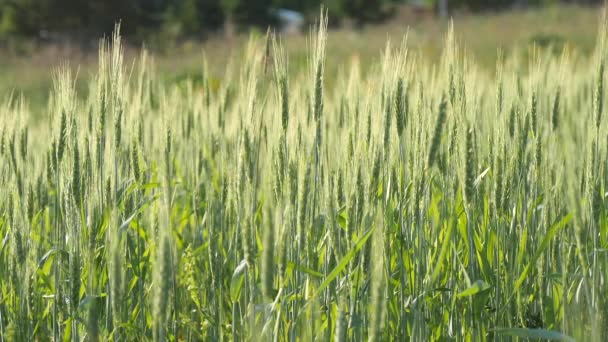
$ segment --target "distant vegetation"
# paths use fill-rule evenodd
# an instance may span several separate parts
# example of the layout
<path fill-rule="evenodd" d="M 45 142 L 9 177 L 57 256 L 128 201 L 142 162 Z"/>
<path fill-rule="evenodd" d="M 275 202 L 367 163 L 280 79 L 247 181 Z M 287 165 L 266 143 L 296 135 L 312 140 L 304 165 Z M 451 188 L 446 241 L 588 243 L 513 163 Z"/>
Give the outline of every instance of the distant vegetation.
<path fill-rule="evenodd" d="M 313 19 L 320 5 L 324 5 L 328 10 L 332 20 L 329 24 L 340 24 L 345 18 L 359 25 L 389 18 L 395 6 L 402 4 L 410 4 L 431 10 L 446 7 L 447 1 L 437 0 L 244 0 L 69 0 L 0 0 L 0 40 L 18 37 L 35 37 L 48 38 L 56 34 L 68 35 L 72 38 L 97 37 L 104 33 L 108 35 L 117 21 L 123 21 L 123 33 L 133 38 L 142 38 L 154 33 L 165 32 L 175 37 L 182 36 L 196 36 L 203 37 L 207 33 L 224 29 L 255 25 L 263 27 L 276 23 L 275 9 L 284 8 L 301 12 L 306 17 Z M 558 0 L 455 0 L 449 2 L 450 10 L 468 10 L 473 11 L 503 9 L 519 6 L 537 6 L 558 3 Z M 601 3 L 600 0 L 563 1 L 563 2 L 583 4 Z"/>

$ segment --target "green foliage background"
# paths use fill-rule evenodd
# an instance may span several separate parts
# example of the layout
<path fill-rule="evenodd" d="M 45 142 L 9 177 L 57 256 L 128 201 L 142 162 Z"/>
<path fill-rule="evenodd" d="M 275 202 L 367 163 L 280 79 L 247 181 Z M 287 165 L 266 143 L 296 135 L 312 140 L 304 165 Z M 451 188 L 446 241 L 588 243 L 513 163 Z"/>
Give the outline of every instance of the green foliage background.
<path fill-rule="evenodd" d="M 408 2 L 408 0 L 106 0 L 102 1 L 92 0 L 0 0 L 0 39 L 17 35 L 34 36 L 43 30 L 84 34 L 97 37 L 101 33 L 109 34 L 117 21 L 123 21 L 123 33 L 129 35 L 146 33 L 169 27 L 173 28 L 181 35 L 190 35 L 220 29 L 227 18 L 231 18 L 240 25 L 254 25 L 265 26 L 273 23 L 272 9 L 285 8 L 296 10 L 304 13 L 306 17 L 314 17 L 322 4 L 327 8 L 334 23 L 338 23 L 345 18 L 351 18 L 358 24 L 382 20 L 390 16 L 394 5 Z M 559 2 L 555 0 L 451 0 L 449 8 L 475 10 L 492 10 L 517 6 L 531 6 L 544 5 Z M 437 0 L 413 1 L 429 8 L 435 7 Z M 576 0 L 563 2 L 584 4 L 601 3 L 597 0 Z"/>

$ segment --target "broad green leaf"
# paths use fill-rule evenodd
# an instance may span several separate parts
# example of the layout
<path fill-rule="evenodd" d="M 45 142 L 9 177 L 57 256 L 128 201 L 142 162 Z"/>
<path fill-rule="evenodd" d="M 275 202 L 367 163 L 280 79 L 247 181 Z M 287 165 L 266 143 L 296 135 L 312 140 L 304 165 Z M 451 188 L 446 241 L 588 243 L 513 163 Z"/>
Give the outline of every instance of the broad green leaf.
<path fill-rule="evenodd" d="M 565 216 L 560 220 L 552 224 L 533 257 L 525 267 L 515 284 L 513 293 L 517 292 L 523 283 L 527 276 L 529 272 L 534 266 L 537 260 L 540 256 L 547 248 L 555 235 L 558 231 L 560 229 L 567 225 L 572 218 L 572 214 L 570 214 Z"/>
<path fill-rule="evenodd" d="M 70 318 L 68 318 L 64 323 L 65 328 L 63 336 L 63 341 L 69 341 L 71 340 L 72 330 L 72 319 Z"/>
<path fill-rule="evenodd" d="M 146 191 L 144 190 L 149 190 L 159 188 L 161 185 L 161 183 L 155 182 L 156 183 L 152 183 L 144 184 L 139 186 L 140 189 Z"/>
<path fill-rule="evenodd" d="M 490 285 L 484 281 L 482 280 L 476 280 L 471 286 L 455 296 L 458 298 L 469 297 L 485 291 L 489 289 Z"/>
<path fill-rule="evenodd" d="M 2 241 L 2 245 L 0 247 L 0 254 L 1 254 L 8 241 L 9 237 L 9 234 L 8 231 Z"/>
<path fill-rule="evenodd" d="M 336 218 L 338 223 L 342 229 L 346 229 L 347 224 L 345 216 L 342 214 L 338 214 Z"/>
<path fill-rule="evenodd" d="M 248 265 L 246 260 L 242 260 L 236 268 L 232 276 L 230 284 L 230 296 L 232 301 L 235 302 L 239 299 L 242 288 L 244 281 L 244 276 Z"/>
<path fill-rule="evenodd" d="M 302 265 L 297 265 L 292 262 L 287 262 L 287 266 L 292 268 L 301 272 L 317 278 L 323 278 L 323 274 L 319 272 L 306 267 Z"/>
<path fill-rule="evenodd" d="M 128 218 L 123 222 L 119 228 L 119 232 L 121 233 L 128 228 L 131 222 L 136 216 L 138 213 L 137 211 L 134 213 Z"/>
<path fill-rule="evenodd" d="M 435 263 L 434 262 L 435 266 L 431 278 L 431 283 L 434 283 L 440 272 L 442 265 L 447 254 L 448 247 L 451 242 L 452 235 L 453 229 L 456 224 L 455 222 L 449 222 L 447 225 L 447 231 L 443 238 L 440 253 Z"/>
<path fill-rule="evenodd" d="M 315 293 L 318 294 L 324 290 L 340 273 L 345 270 L 347 265 L 362 248 L 365 244 L 374 231 L 375 227 L 372 227 L 366 232 L 340 262 L 328 275 L 327 277 L 319 287 Z"/>
<path fill-rule="evenodd" d="M 54 256 L 55 252 L 56 249 L 53 247 L 42 256 L 38 263 L 38 268 L 42 268 L 51 257 L 52 256 Z"/>

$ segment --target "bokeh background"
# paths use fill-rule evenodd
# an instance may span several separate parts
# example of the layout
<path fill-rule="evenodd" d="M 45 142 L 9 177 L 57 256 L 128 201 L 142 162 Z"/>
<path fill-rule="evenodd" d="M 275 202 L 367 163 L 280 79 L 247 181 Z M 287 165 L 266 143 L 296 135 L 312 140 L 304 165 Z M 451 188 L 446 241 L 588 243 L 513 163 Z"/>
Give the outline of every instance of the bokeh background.
<path fill-rule="evenodd" d="M 329 11 L 330 25 L 327 67 L 327 80 L 331 83 L 332 76 L 354 58 L 359 59 L 363 68 L 382 51 L 388 39 L 399 43 L 407 33 L 409 46 L 425 58 L 436 59 L 440 53 L 445 33 L 451 19 L 461 45 L 476 62 L 489 69 L 494 68 L 498 56 L 518 56 L 525 59 L 533 47 L 560 52 L 564 49 L 572 49 L 578 56 L 590 53 L 594 44 L 599 18 L 603 11 L 603 0 L 560 1 L 554 0 L 157 0 L 0 0 L 0 94 L 24 94 L 34 111 L 45 106 L 52 83 L 51 69 L 65 63 L 78 69 L 78 87 L 83 95 L 86 91 L 86 80 L 96 67 L 98 40 L 111 34 L 117 22 L 121 22 L 121 33 L 125 39 L 127 59 L 136 57 L 143 46 L 148 50 L 158 66 L 162 77 L 171 82 L 200 78 L 202 56 L 208 59 L 214 79 L 220 82 L 226 64 L 239 60 L 249 35 L 263 35 L 269 27 L 280 33 L 290 59 L 290 69 L 296 70 L 307 65 L 307 32 L 318 16 L 322 5 Z"/>

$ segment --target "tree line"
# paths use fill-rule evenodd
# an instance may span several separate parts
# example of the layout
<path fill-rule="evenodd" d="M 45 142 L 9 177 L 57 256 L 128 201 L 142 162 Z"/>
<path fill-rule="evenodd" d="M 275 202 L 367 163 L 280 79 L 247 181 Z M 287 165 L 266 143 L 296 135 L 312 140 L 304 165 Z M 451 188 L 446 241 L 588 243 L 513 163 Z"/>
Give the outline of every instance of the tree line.
<path fill-rule="evenodd" d="M 474 11 L 507 8 L 514 6 L 537 6 L 558 2 L 559 0 L 367 0 L 102 0 L 0 0 L 0 39 L 16 36 L 29 36 L 39 37 L 49 33 L 67 33 L 84 37 L 110 33 L 116 22 L 121 20 L 123 35 L 141 36 L 161 30 L 170 30 L 176 35 L 202 35 L 206 33 L 226 29 L 227 24 L 233 27 L 259 26 L 264 27 L 276 23 L 275 9 L 283 8 L 298 11 L 306 18 L 314 18 L 322 4 L 328 9 L 333 24 L 338 25 L 346 18 L 360 25 L 384 20 L 393 13 L 394 6 L 405 3 L 412 3 L 433 10 L 449 5 L 450 10 L 464 8 Z M 571 0 L 562 2 L 592 4 L 603 0 Z"/>

